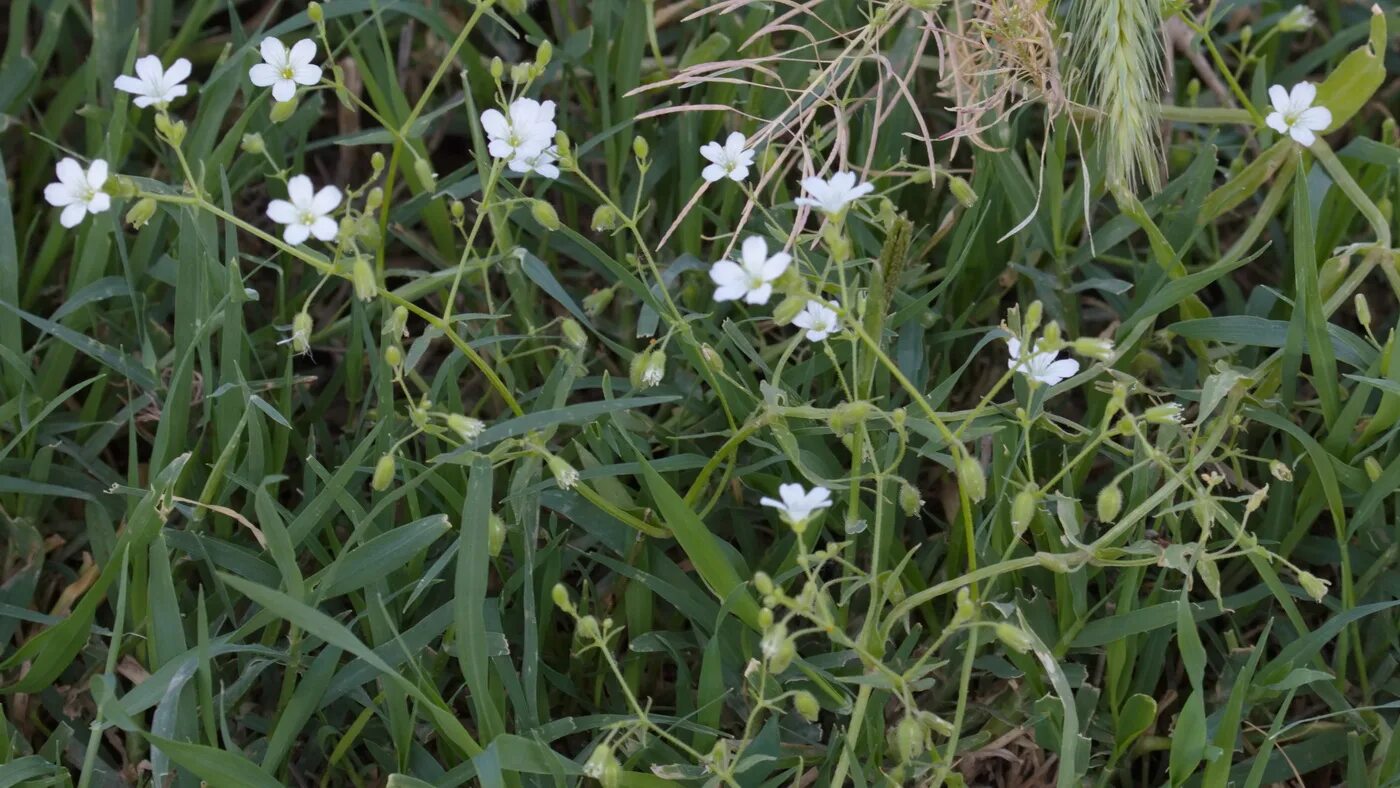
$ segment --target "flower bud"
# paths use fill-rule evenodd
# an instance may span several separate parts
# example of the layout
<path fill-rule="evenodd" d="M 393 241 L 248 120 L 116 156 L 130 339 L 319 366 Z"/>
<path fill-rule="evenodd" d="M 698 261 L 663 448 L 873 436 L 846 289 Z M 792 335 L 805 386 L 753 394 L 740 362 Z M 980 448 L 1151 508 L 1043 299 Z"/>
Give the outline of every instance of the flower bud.
<path fill-rule="evenodd" d="M 820 716 L 821 708 L 816 698 L 811 692 L 804 690 L 798 690 L 793 697 L 793 706 L 795 711 L 809 722 L 816 722 Z"/>
<path fill-rule="evenodd" d="M 1043 305 L 1041 301 L 1037 300 L 1032 302 L 1026 310 L 1023 321 L 1022 330 L 1027 334 L 1032 333 L 1038 329 L 1042 320 L 1043 312 Z"/>
<path fill-rule="evenodd" d="M 760 640 L 760 649 L 767 662 L 769 670 L 775 674 L 780 674 L 790 665 L 795 655 L 795 647 L 784 624 L 778 623 L 768 629 Z"/>
<path fill-rule="evenodd" d="M 136 202 L 128 211 L 125 218 L 126 222 L 134 229 L 140 229 L 153 217 L 157 207 L 156 201 L 150 197 L 145 197 Z"/>
<path fill-rule="evenodd" d="M 295 112 L 298 106 L 296 98 L 283 102 L 275 102 L 272 106 L 269 112 L 269 117 L 272 123 L 277 124 L 281 124 L 290 118 Z"/>
<path fill-rule="evenodd" d="M 1106 338 L 1090 337 L 1080 337 L 1071 343 L 1071 348 L 1076 354 L 1102 361 L 1108 361 L 1113 357 L 1114 345 L 1112 341 Z"/>
<path fill-rule="evenodd" d="M 617 212 L 610 205 L 604 204 L 595 209 L 590 225 L 595 232 L 607 232 L 616 229 L 618 220 Z"/>
<path fill-rule="evenodd" d="M 403 354 L 401 349 L 397 345 L 391 344 L 385 347 L 384 352 L 384 358 L 387 364 L 394 370 L 398 370 L 402 364 L 403 360 Z"/>
<path fill-rule="evenodd" d="M 611 288 L 605 288 L 600 290 L 596 290 L 584 297 L 582 304 L 585 313 L 590 316 L 595 317 L 600 314 L 606 309 L 613 299 L 615 291 Z"/>
<path fill-rule="evenodd" d="M 396 307 L 385 321 L 382 331 L 382 335 L 396 338 L 407 335 L 407 330 L 406 326 L 408 318 L 408 312 L 405 306 L 400 305 Z"/>
<path fill-rule="evenodd" d="M 1269 467 L 1271 475 L 1276 479 L 1282 482 L 1289 482 L 1293 480 L 1292 468 L 1278 460 L 1271 460 Z"/>
<path fill-rule="evenodd" d="M 1372 316 L 1366 296 L 1361 293 L 1357 293 L 1354 298 L 1354 308 L 1359 323 L 1364 327 L 1369 329 L 1372 321 Z"/>
<path fill-rule="evenodd" d="M 379 292 L 375 273 L 368 259 L 362 256 L 357 256 L 352 264 L 351 279 L 356 297 L 362 301 L 369 301 L 375 298 Z"/>
<path fill-rule="evenodd" d="M 1107 523 L 1114 522 L 1122 508 L 1123 498 L 1121 491 L 1116 485 L 1111 484 L 1101 490 L 1098 496 L 1096 505 L 1098 518 L 1101 522 Z"/>
<path fill-rule="evenodd" d="M 895 726 L 894 734 L 895 746 L 902 762 L 906 762 L 914 760 L 924 752 L 926 741 L 925 729 L 911 713 L 903 717 Z"/>
<path fill-rule="evenodd" d="M 301 354 L 308 352 L 310 347 L 310 338 L 313 328 L 313 319 L 305 310 L 299 312 L 294 316 L 290 340 L 294 353 Z"/>
<path fill-rule="evenodd" d="M 537 49 L 535 60 L 535 67 L 541 71 L 552 61 L 553 45 L 547 38 L 540 43 Z"/>
<path fill-rule="evenodd" d="M 447 426 L 464 441 L 469 442 L 474 440 L 481 434 L 485 427 L 485 423 L 478 419 L 458 413 L 452 413 L 447 416 Z"/>
<path fill-rule="evenodd" d="M 502 77 L 504 73 L 504 64 L 500 57 L 496 56 L 490 61 L 489 72 L 494 80 L 499 81 Z"/>
<path fill-rule="evenodd" d="M 1167 403 L 1149 408 L 1144 412 L 1143 417 L 1148 423 L 1157 424 L 1179 423 L 1182 418 L 1183 407 L 1176 403 Z"/>
<path fill-rule="evenodd" d="M 827 420 L 828 427 L 838 435 L 847 435 L 858 425 L 863 423 L 872 411 L 872 407 L 868 402 L 857 401 L 855 402 L 843 402 L 831 411 Z"/>
<path fill-rule="evenodd" d="M 649 155 L 649 144 L 643 136 L 638 135 L 633 138 L 632 149 L 636 158 L 640 161 L 645 161 Z"/>
<path fill-rule="evenodd" d="M 564 318 L 562 322 L 562 332 L 567 343 L 571 347 L 577 350 L 583 350 L 588 344 L 588 337 L 581 325 L 576 321 L 571 318 Z"/>
<path fill-rule="evenodd" d="M 450 213 L 454 221 L 461 222 L 465 216 L 465 206 L 463 202 L 459 200 L 453 200 L 449 207 Z"/>
<path fill-rule="evenodd" d="M 912 517 L 918 514 L 923 507 L 924 501 L 918 489 L 906 479 L 900 479 L 898 499 L 901 510 L 906 516 Z"/>
<path fill-rule="evenodd" d="M 1037 506 L 1036 494 L 1029 488 L 1020 490 L 1013 499 L 1010 516 L 1014 534 L 1019 539 L 1026 531 L 1034 517 Z"/>
<path fill-rule="evenodd" d="M 974 206 L 978 199 L 978 195 L 966 180 L 956 175 L 950 175 L 947 178 L 950 191 L 956 200 L 965 208 L 970 208 Z"/>
<path fill-rule="evenodd" d="M 1370 481 L 1375 482 L 1380 478 L 1382 471 L 1382 467 L 1374 456 L 1367 456 L 1363 461 L 1363 467 Z"/>
<path fill-rule="evenodd" d="M 1042 333 L 1042 339 L 1036 346 L 1050 352 L 1056 351 L 1063 347 L 1063 343 L 1061 333 L 1061 329 L 1058 323 L 1052 321 L 1046 325 Z"/>
<path fill-rule="evenodd" d="M 556 607 L 565 612 L 570 613 L 574 612 L 574 607 L 569 597 L 567 588 L 562 583 L 556 583 L 551 590 L 551 598 Z"/>
<path fill-rule="evenodd" d="M 971 501 L 978 502 L 986 496 L 986 480 L 981 464 L 973 457 L 964 450 L 960 450 L 956 462 L 956 474 L 959 485 Z"/>
<path fill-rule="evenodd" d="M 518 63 L 511 66 L 510 71 L 510 79 L 513 84 L 524 84 L 530 81 L 532 77 L 530 64 L 524 63 Z"/>
<path fill-rule="evenodd" d="M 554 138 L 556 155 L 562 160 L 567 159 L 571 152 L 571 146 L 569 138 L 565 132 L 561 131 L 557 131 Z"/>
<path fill-rule="evenodd" d="M 579 618 L 577 622 L 575 631 L 578 637 L 583 640 L 598 640 L 601 636 L 601 630 L 597 619 L 592 615 L 586 615 Z"/>
<path fill-rule="evenodd" d="M 314 0 L 308 4 L 307 13 L 309 20 L 315 24 L 321 24 L 324 20 L 324 13 L 321 4 Z"/>
<path fill-rule="evenodd" d="M 371 486 L 373 490 L 381 492 L 388 489 L 394 478 L 396 462 L 394 454 L 390 452 L 381 456 L 376 464 L 371 477 Z"/>
<path fill-rule="evenodd" d="M 531 214 L 535 221 L 545 229 L 552 232 L 558 230 L 561 225 L 557 212 L 553 205 L 543 200 L 536 199 L 531 201 Z"/>
<path fill-rule="evenodd" d="M 493 512 L 490 516 L 488 522 L 488 553 L 493 557 L 499 556 L 504 545 L 507 532 L 506 524 L 500 516 Z"/>
<path fill-rule="evenodd" d="M 772 318 L 775 324 L 782 326 L 787 326 L 802 312 L 809 300 L 803 295 L 788 295 L 774 309 Z"/>
<path fill-rule="evenodd" d="M 774 592 L 774 585 L 770 576 L 766 572 L 758 571 L 753 577 L 753 584 L 756 591 L 761 595 L 765 596 Z"/>
<path fill-rule="evenodd" d="M 1320 602 L 1328 593 L 1329 581 L 1324 580 L 1306 571 L 1300 570 L 1298 574 L 1298 580 L 1305 593 L 1316 602 Z"/>
<path fill-rule="evenodd" d="M 963 586 L 957 591 L 954 617 L 948 626 L 955 627 L 976 620 L 978 616 L 978 608 L 971 598 L 970 590 L 967 586 Z"/>
<path fill-rule="evenodd" d="M 248 133 L 243 135 L 240 146 L 244 152 L 254 155 L 262 155 L 265 151 L 265 142 L 261 135 L 257 133 Z"/>
<path fill-rule="evenodd" d="M 710 369 L 716 372 L 721 372 L 724 368 L 724 364 L 722 356 L 711 346 L 707 343 L 700 345 L 700 353 L 702 358 Z"/>
<path fill-rule="evenodd" d="M 765 631 L 772 626 L 774 619 L 774 614 L 771 607 L 764 607 L 760 609 L 757 618 L 757 623 L 760 631 Z"/>
<path fill-rule="evenodd" d="M 1251 513 L 1258 510 L 1267 500 L 1269 485 L 1265 485 L 1254 492 L 1246 502 L 1246 511 Z"/>
<path fill-rule="evenodd" d="M 1016 625 L 1004 621 L 996 623 L 994 630 L 998 638 L 1009 648 L 1019 653 L 1025 653 L 1032 648 L 1032 641 L 1024 631 Z"/>
<path fill-rule="evenodd" d="M 376 174 L 382 171 L 386 165 L 385 155 L 379 151 L 375 151 L 371 157 L 371 163 L 372 169 Z"/>
<path fill-rule="evenodd" d="M 414 171 L 417 178 L 423 183 L 425 191 L 432 192 L 436 191 L 436 178 L 431 165 L 430 161 L 424 158 L 417 158 L 414 163 Z"/>
<path fill-rule="evenodd" d="M 574 467 L 561 457 L 554 454 L 547 454 L 546 463 L 558 486 L 566 490 L 571 489 L 579 482 L 579 473 Z"/>

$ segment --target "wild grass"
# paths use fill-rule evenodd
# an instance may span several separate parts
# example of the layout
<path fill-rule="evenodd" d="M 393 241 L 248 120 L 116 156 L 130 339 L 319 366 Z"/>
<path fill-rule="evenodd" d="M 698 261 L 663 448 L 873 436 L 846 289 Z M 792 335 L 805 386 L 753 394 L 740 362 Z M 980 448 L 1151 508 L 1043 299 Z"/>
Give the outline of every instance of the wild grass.
<path fill-rule="evenodd" d="M 1400 193 L 1393 6 L 1318 5 L 1316 17 L 1267 1 L 1201 7 L 1101 0 L 1061 8 L 1028 0 L 421 3 L 417 0 L 333 0 L 318 6 L 221 0 L 17 0 L 6 7 L 0 71 L 0 776 L 0 786 L 1093 785 L 1393 785 L 1400 781 L 1397 533 L 1400 475 L 1395 209 Z M 291 244 L 266 210 L 298 174 L 341 190 L 335 240 Z M 248 78 L 264 37 L 315 40 L 323 79 L 281 105 Z M 516 168 L 480 116 L 522 97 L 556 102 L 549 154 Z M 66 229 L 44 191 L 63 157 L 109 162 L 109 207 Z M 1270 87 L 1309 81 L 1334 120 L 1307 148 L 1267 126 Z M 188 96 L 141 110 L 112 81 L 147 54 L 192 61 Z M 755 153 L 748 177 L 705 182 L 700 147 L 741 131 Z M 753 236 L 791 260 L 749 281 L 713 264 L 741 258 Z M 874 189 L 831 211 L 819 204 L 841 172 Z M 743 295 L 716 301 L 720 279 Z"/>

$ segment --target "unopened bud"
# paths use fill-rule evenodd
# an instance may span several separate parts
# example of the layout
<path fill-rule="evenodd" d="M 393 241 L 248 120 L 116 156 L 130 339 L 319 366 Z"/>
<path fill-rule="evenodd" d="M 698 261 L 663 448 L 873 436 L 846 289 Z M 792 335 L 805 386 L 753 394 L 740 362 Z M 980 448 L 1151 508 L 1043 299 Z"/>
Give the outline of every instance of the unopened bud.
<path fill-rule="evenodd" d="M 1039 327 L 1041 323 L 1043 314 L 1043 305 L 1041 301 L 1035 299 L 1027 308 L 1024 316 L 1022 329 L 1026 334 L 1030 334 L 1036 331 Z"/>
<path fill-rule="evenodd" d="M 978 502 L 986 496 L 986 480 L 981 464 L 973 457 L 964 450 L 957 452 L 958 456 L 956 463 L 956 474 L 959 485 L 971 501 Z"/>
<path fill-rule="evenodd" d="M 244 152 L 254 155 L 262 155 L 265 151 L 265 142 L 261 135 L 257 133 L 249 133 L 242 136 L 240 147 Z"/>
<path fill-rule="evenodd" d="M 531 214 L 535 221 L 545 229 L 552 232 L 558 230 L 561 225 L 557 212 L 553 205 L 543 200 L 536 199 L 531 201 Z"/>
<path fill-rule="evenodd" d="M 1374 482 L 1378 480 L 1382 473 L 1382 467 L 1374 456 L 1367 456 L 1363 461 L 1363 467 L 1370 481 Z"/>
<path fill-rule="evenodd" d="M 395 344 L 391 344 L 385 347 L 384 354 L 384 358 L 387 364 L 393 369 L 397 370 L 401 365 L 403 361 L 403 354 L 401 349 Z"/>
<path fill-rule="evenodd" d="M 414 172 L 417 177 L 423 184 L 424 189 L 429 192 L 436 192 L 436 178 L 431 165 L 430 161 L 424 158 L 417 158 L 414 163 Z"/>
<path fill-rule="evenodd" d="M 1278 29 L 1284 32 L 1303 32 L 1314 27 L 1317 21 L 1315 14 L 1310 8 L 1304 5 L 1297 5 L 1288 12 L 1278 24 Z"/>
<path fill-rule="evenodd" d="M 449 210 L 451 215 L 454 220 L 459 222 L 463 220 L 465 216 L 465 204 L 459 200 L 453 200 L 450 204 Z"/>
<path fill-rule="evenodd" d="M 1121 491 L 1116 485 L 1111 484 L 1101 490 L 1097 498 L 1096 506 L 1098 518 L 1101 522 L 1107 523 L 1114 522 L 1122 508 L 1123 498 Z"/>
<path fill-rule="evenodd" d="M 395 308 L 386 319 L 382 331 L 382 335 L 397 338 L 406 335 L 407 331 L 408 309 L 404 306 L 400 305 Z"/>
<path fill-rule="evenodd" d="M 588 337 L 581 325 L 576 321 L 571 318 L 564 318 L 562 322 L 562 332 L 565 339 L 569 346 L 577 350 L 581 350 L 588 346 Z"/>
<path fill-rule="evenodd" d="M 291 117 L 295 112 L 298 106 L 297 100 L 295 98 L 282 102 L 275 102 L 272 106 L 269 112 L 269 117 L 272 123 L 277 124 L 283 123 Z"/>
<path fill-rule="evenodd" d="M 857 426 L 866 421 L 873 409 L 870 403 L 862 401 L 844 402 L 833 409 L 827 419 L 827 423 L 831 430 L 838 435 L 847 435 Z"/>
<path fill-rule="evenodd" d="M 967 586 L 963 586 L 957 592 L 954 616 L 949 625 L 951 627 L 957 627 L 975 620 L 978 616 L 978 610 L 971 598 L 970 590 Z"/>
<path fill-rule="evenodd" d="M 378 287 L 375 273 L 368 259 L 362 256 L 357 256 L 352 264 L 351 279 L 356 297 L 363 301 L 369 301 L 375 298 L 378 293 Z"/>
<path fill-rule="evenodd" d="M 772 625 L 774 621 L 774 614 L 771 607 L 764 607 L 760 609 L 757 618 L 757 623 L 760 631 L 767 631 Z"/>
<path fill-rule="evenodd" d="M 128 211 L 125 218 L 127 223 L 134 229 L 139 229 L 146 225 L 154 215 L 157 207 L 155 200 L 149 196 L 137 201 Z"/>
<path fill-rule="evenodd" d="M 710 369 L 716 372 L 723 371 L 724 367 L 723 357 L 712 347 L 707 343 L 700 346 L 700 353 L 702 358 Z"/>
<path fill-rule="evenodd" d="M 591 316 L 595 317 L 600 314 L 606 309 L 613 299 L 615 291 L 611 288 L 605 288 L 600 290 L 596 290 L 584 297 L 582 304 L 585 313 Z"/>
<path fill-rule="evenodd" d="M 376 464 L 371 477 L 371 486 L 373 490 L 381 492 L 387 489 L 394 479 L 396 463 L 394 454 L 390 452 L 381 456 Z"/>
<path fill-rule="evenodd" d="M 590 225 L 594 231 L 601 232 L 607 232 L 616 229 L 618 219 L 617 212 L 610 205 L 604 204 L 595 209 Z"/>
<path fill-rule="evenodd" d="M 1102 361 L 1106 361 L 1112 358 L 1114 350 L 1114 345 L 1112 341 L 1106 338 L 1090 337 L 1082 337 L 1077 339 L 1071 344 L 1071 348 L 1076 354 Z"/>
<path fill-rule="evenodd" d="M 500 80 L 504 73 L 504 66 L 503 62 L 499 56 L 491 58 L 489 68 L 489 72 L 494 80 Z"/>
<path fill-rule="evenodd" d="M 294 315 L 290 340 L 294 353 L 301 354 L 308 352 L 310 348 L 310 339 L 313 328 L 313 319 L 305 310 Z"/>
<path fill-rule="evenodd" d="M 923 506 L 924 502 L 917 488 L 906 480 L 900 478 L 899 504 L 904 514 L 911 517 L 917 515 Z"/>
<path fill-rule="evenodd" d="M 499 556 L 503 548 L 507 532 L 506 524 L 500 516 L 493 512 L 490 516 L 488 522 L 488 552 L 493 557 Z"/>
<path fill-rule="evenodd" d="M 948 184 L 950 191 L 956 200 L 965 208 L 970 208 L 974 206 L 978 199 L 978 195 L 966 180 L 958 176 L 952 175 L 947 178 Z"/>
<path fill-rule="evenodd" d="M 1029 489 L 1021 489 L 1013 499 L 1011 510 L 1011 522 L 1014 533 L 1018 539 L 1026 531 L 1033 519 L 1037 505 L 1035 493 Z"/>
<path fill-rule="evenodd" d="M 819 718 L 821 710 L 820 704 L 811 692 L 804 690 L 798 690 L 793 696 L 793 706 L 795 711 L 809 722 L 815 722 Z"/>
<path fill-rule="evenodd" d="M 1359 323 L 1364 327 L 1369 329 L 1372 321 L 1372 317 L 1368 302 L 1364 294 L 1358 292 L 1354 298 L 1354 308 Z"/>
<path fill-rule="evenodd" d="M 1031 649 L 1033 644 L 1027 633 L 1017 626 L 1007 622 L 998 622 L 994 629 L 997 636 L 1007 647 L 1019 653 L 1025 653 Z"/>
<path fill-rule="evenodd" d="M 385 157 L 383 153 L 379 151 L 375 151 L 371 157 L 371 165 L 372 169 L 376 174 L 383 170 L 386 164 Z"/>
<path fill-rule="evenodd" d="M 557 583 L 552 587 L 551 594 L 552 600 L 556 607 L 566 612 L 571 613 L 575 610 L 569 596 L 567 588 L 562 583 Z"/>
<path fill-rule="evenodd" d="M 601 637 L 601 630 L 597 619 L 592 615 L 584 615 L 577 620 L 576 629 L 576 633 L 582 640 L 596 640 Z"/>
<path fill-rule="evenodd" d="M 906 715 L 895 726 L 894 737 L 897 751 L 902 761 L 907 762 L 913 760 L 923 753 L 925 749 L 926 737 L 924 728 L 913 715 Z"/>
<path fill-rule="evenodd" d="M 755 573 L 753 580 L 753 584 L 756 591 L 761 595 L 766 596 L 774 592 L 774 585 L 770 576 L 764 572 L 760 571 Z"/>
<path fill-rule="evenodd" d="M 649 144 L 644 136 L 638 135 L 634 137 L 632 148 L 635 156 L 638 160 L 645 161 L 649 155 Z"/>
<path fill-rule="evenodd" d="M 542 41 L 537 49 L 535 60 L 535 65 L 537 69 L 542 70 L 546 67 L 552 59 L 553 49 L 553 44 L 547 39 Z"/>
<path fill-rule="evenodd" d="M 530 64 L 524 63 L 518 63 L 511 66 L 510 71 L 510 79 L 513 84 L 523 84 L 529 82 L 532 77 Z"/>

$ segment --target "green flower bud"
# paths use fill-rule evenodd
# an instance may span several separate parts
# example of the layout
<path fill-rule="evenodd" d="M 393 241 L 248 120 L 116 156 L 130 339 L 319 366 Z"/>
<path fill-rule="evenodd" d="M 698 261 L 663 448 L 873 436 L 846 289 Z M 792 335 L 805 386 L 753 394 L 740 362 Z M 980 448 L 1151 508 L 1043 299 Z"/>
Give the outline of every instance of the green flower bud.
<path fill-rule="evenodd" d="M 1328 593 L 1329 582 L 1317 577 L 1309 572 L 1300 570 L 1298 576 L 1298 580 L 1305 593 L 1316 602 L 1320 602 Z"/>
<path fill-rule="evenodd" d="M 872 407 L 868 402 L 857 401 L 855 402 L 843 402 L 831 411 L 827 419 L 828 427 L 838 435 L 847 435 L 858 425 L 864 423 L 872 411 Z"/>
<path fill-rule="evenodd" d="M 417 158 L 414 163 L 414 172 L 417 177 L 424 185 L 424 189 L 429 192 L 436 192 L 436 178 L 431 165 L 430 161 L 424 158 Z"/>
<path fill-rule="evenodd" d="M 522 63 L 518 63 L 511 66 L 510 71 L 510 79 L 513 84 L 523 84 L 529 82 L 532 77 L 530 68 L 530 64 Z"/>
<path fill-rule="evenodd" d="M 371 157 L 371 162 L 372 170 L 377 174 L 383 170 L 386 165 L 385 155 L 379 151 L 375 151 Z"/>
<path fill-rule="evenodd" d="M 401 305 L 396 307 L 385 321 L 382 331 L 382 335 L 396 338 L 407 335 L 407 330 L 408 310 Z"/>
<path fill-rule="evenodd" d="M 248 133 L 243 135 L 240 146 L 244 152 L 254 155 L 262 155 L 265 151 L 265 143 L 261 135 L 257 133 Z"/>
<path fill-rule="evenodd" d="M 375 273 L 368 259 L 362 256 L 357 256 L 352 263 L 351 279 L 356 297 L 363 301 L 369 301 L 375 298 L 379 292 Z"/>
<path fill-rule="evenodd" d="M 1148 423 L 1157 424 L 1179 423 L 1182 419 L 1182 406 L 1175 403 L 1167 403 L 1149 408 L 1144 412 L 1143 417 Z"/>
<path fill-rule="evenodd" d="M 536 199 L 531 201 L 531 214 L 535 221 L 548 231 L 554 231 L 559 229 L 561 225 L 557 212 L 553 205 L 543 200 Z"/>
<path fill-rule="evenodd" d="M 634 137 L 632 148 L 635 156 L 638 160 L 645 161 L 649 155 L 649 144 L 643 136 L 639 135 Z"/>
<path fill-rule="evenodd" d="M 759 571 L 754 574 L 753 579 L 753 584 L 756 591 L 761 595 L 765 596 L 774 592 L 774 585 L 770 576 L 766 572 Z"/>
<path fill-rule="evenodd" d="M 447 426 L 464 441 L 469 442 L 474 440 L 481 434 L 485 427 L 485 423 L 478 419 L 458 413 L 452 413 L 447 416 Z"/>
<path fill-rule="evenodd" d="M 565 132 L 561 131 L 557 131 L 554 138 L 556 153 L 561 160 L 567 159 L 571 152 L 571 147 L 569 138 Z"/>
<path fill-rule="evenodd" d="M 586 641 L 598 640 L 601 636 L 601 631 L 597 619 L 592 615 L 586 615 L 579 618 L 576 625 L 576 633 L 579 638 Z"/>
<path fill-rule="evenodd" d="M 1123 497 L 1119 487 L 1111 484 L 1100 491 L 1096 504 L 1098 519 L 1102 522 L 1107 523 L 1114 522 L 1121 511 L 1123 503 Z"/>
<path fill-rule="evenodd" d="M 304 309 L 294 316 L 290 340 L 294 353 L 301 354 L 308 352 L 310 348 L 310 339 L 313 328 L 313 319 Z"/>
<path fill-rule="evenodd" d="M 776 623 L 766 631 L 760 641 L 760 650 L 767 662 L 769 670 L 775 674 L 780 674 L 789 666 L 796 655 L 795 647 L 784 624 Z"/>
<path fill-rule="evenodd" d="M 562 583 L 556 583 L 552 588 L 551 593 L 551 597 L 556 607 L 563 611 L 572 613 L 574 608 L 569 596 L 567 588 Z"/>
<path fill-rule="evenodd" d="M 1041 301 L 1037 300 L 1032 302 L 1026 310 L 1023 322 L 1023 329 L 1026 334 L 1030 334 L 1036 331 L 1039 327 L 1041 323 L 1043 314 L 1043 305 Z"/>
<path fill-rule="evenodd" d="M 321 24 L 324 20 L 324 13 L 321 4 L 314 0 L 308 4 L 307 12 L 308 18 L 315 24 Z"/>
<path fill-rule="evenodd" d="M 396 345 L 391 344 L 385 347 L 384 352 L 384 358 L 387 364 L 393 369 L 397 370 L 401 365 L 403 361 L 403 354 L 401 349 Z"/>
<path fill-rule="evenodd" d="M 917 488 L 906 480 L 900 478 L 899 504 L 904 514 L 911 517 L 917 515 L 923 506 L 924 502 Z"/>
<path fill-rule="evenodd" d="M 762 607 L 757 617 L 757 623 L 761 631 L 765 631 L 772 626 L 774 619 L 774 614 L 771 607 Z"/>
<path fill-rule="evenodd" d="M 1071 348 L 1076 354 L 1102 361 L 1106 361 L 1112 358 L 1114 350 L 1113 342 L 1109 339 L 1093 337 L 1082 337 L 1071 343 Z"/>
<path fill-rule="evenodd" d="M 156 115 L 155 124 L 158 133 L 173 147 L 179 147 L 186 135 L 186 126 L 183 121 L 172 121 L 166 113 L 162 111 Z"/>
<path fill-rule="evenodd" d="M 504 65 L 500 57 L 498 56 L 491 59 L 489 67 L 489 72 L 494 80 L 499 81 L 502 77 L 504 73 Z"/>
<path fill-rule="evenodd" d="M 950 191 L 956 200 L 965 208 L 972 208 L 976 203 L 979 196 L 965 179 L 955 175 L 951 175 L 947 178 Z"/>
<path fill-rule="evenodd" d="M 986 480 L 981 464 L 973 457 L 964 450 L 959 450 L 956 465 L 956 474 L 959 485 L 967 495 L 972 502 L 979 502 L 986 496 Z"/>
<path fill-rule="evenodd" d="M 566 490 L 571 489 L 579 482 L 579 473 L 574 467 L 561 457 L 550 453 L 546 458 L 546 463 L 558 486 Z"/>
<path fill-rule="evenodd" d="M 774 308 L 772 320 L 779 326 L 787 326 L 802 312 L 808 300 L 805 296 L 797 295 L 788 295 Z"/>
<path fill-rule="evenodd" d="M 998 638 L 1009 648 L 1019 653 L 1024 653 L 1030 650 L 1033 644 L 1029 636 L 1020 627 L 1005 621 L 996 623 L 994 630 Z"/>
<path fill-rule="evenodd" d="M 535 60 L 535 64 L 536 68 L 542 71 L 552 61 L 553 45 L 547 38 L 540 43 L 537 49 Z"/>
<path fill-rule="evenodd" d="M 1011 508 L 1011 522 L 1014 533 L 1018 539 L 1024 534 L 1034 517 L 1037 506 L 1036 494 L 1030 489 L 1023 489 L 1014 497 Z"/>
<path fill-rule="evenodd" d="M 893 736 L 898 754 L 903 762 L 911 761 L 919 757 L 925 750 L 926 740 L 925 729 L 913 715 L 906 715 L 896 724 Z"/>
<path fill-rule="evenodd" d="M 1293 476 L 1291 468 L 1278 460 L 1272 460 L 1269 466 L 1271 474 L 1275 479 L 1284 482 L 1289 482 L 1293 480 Z"/>
<path fill-rule="evenodd" d="M 714 348 L 707 343 L 703 343 L 700 348 L 700 353 L 702 358 L 710 369 L 716 372 L 721 372 L 724 368 L 723 358 Z"/>
<path fill-rule="evenodd" d="M 594 213 L 590 225 L 595 232 L 608 232 L 617 228 L 618 218 L 616 211 L 609 205 L 605 204 L 598 206 Z"/>
<path fill-rule="evenodd" d="M 582 304 L 585 313 L 591 316 L 595 317 L 600 314 L 606 309 L 613 299 L 615 291 L 611 288 L 605 288 L 600 290 L 596 290 L 584 297 Z"/>
<path fill-rule="evenodd" d="M 507 528 L 503 519 L 493 512 L 490 516 L 488 522 L 488 552 L 493 557 L 499 556 L 503 547 L 507 533 Z"/>
<path fill-rule="evenodd" d="M 296 98 L 283 102 L 275 102 L 272 106 L 269 112 L 269 117 L 272 123 L 277 124 L 281 124 L 290 118 L 295 112 L 298 106 Z"/>
<path fill-rule="evenodd" d="M 1039 346 L 1048 351 L 1055 351 L 1060 349 L 1063 345 L 1059 323 L 1053 321 L 1046 325 L 1042 334 L 1042 339 Z"/>
<path fill-rule="evenodd" d="M 157 208 L 156 201 L 150 197 L 145 197 L 136 202 L 128 211 L 125 218 L 126 222 L 134 229 L 140 229 L 153 217 Z"/>
<path fill-rule="evenodd" d="M 949 627 L 956 627 L 978 619 L 978 608 L 971 598 L 970 590 L 966 585 L 957 590 L 956 605 L 953 619 L 950 623 Z"/>
<path fill-rule="evenodd" d="M 1354 298 L 1354 308 L 1359 323 L 1364 327 L 1369 328 L 1372 321 L 1372 316 L 1367 299 L 1362 293 L 1357 293 Z"/>
<path fill-rule="evenodd" d="M 571 318 L 565 318 L 562 322 L 562 332 L 567 343 L 571 347 L 577 350 L 581 350 L 588 346 L 588 338 L 586 333 L 580 324 Z"/>
<path fill-rule="evenodd" d="M 816 722 L 820 716 L 821 708 L 816 698 L 811 692 L 804 690 L 797 690 L 793 697 L 793 707 L 798 714 L 809 722 Z"/>
<path fill-rule="evenodd" d="M 1374 456 L 1367 456 L 1363 461 L 1363 467 L 1370 481 L 1374 482 L 1378 480 L 1382 472 L 1382 467 Z"/>
<path fill-rule="evenodd" d="M 396 462 L 394 454 L 390 452 L 381 456 L 376 464 L 371 477 L 371 486 L 373 490 L 381 492 L 388 489 L 394 478 Z"/>
<path fill-rule="evenodd" d="M 464 219 L 465 213 L 465 206 L 463 202 L 459 200 L 453 200 L 449 207 L 451 215 L 454 221 L 460 222 Z"/>

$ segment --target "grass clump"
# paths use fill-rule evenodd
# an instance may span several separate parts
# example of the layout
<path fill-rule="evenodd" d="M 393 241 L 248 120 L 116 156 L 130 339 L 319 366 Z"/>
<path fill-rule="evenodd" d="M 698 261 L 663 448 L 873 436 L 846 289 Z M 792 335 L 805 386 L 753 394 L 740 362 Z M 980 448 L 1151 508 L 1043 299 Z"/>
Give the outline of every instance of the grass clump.
<path fill-rule="evenodd" d="M 0 640 L 0 785 L 1164 785 L 1392 784 L 1399 779 L 1395 504 L 1399 481 L 1394 214 L 1399 171 L 1386 8 L 1177 7 L 1113 0 L 1058 9 L 1030 2 L 418 3 L 32 2 L 11 6 L 0 77 Z"/>

